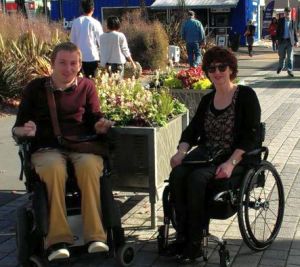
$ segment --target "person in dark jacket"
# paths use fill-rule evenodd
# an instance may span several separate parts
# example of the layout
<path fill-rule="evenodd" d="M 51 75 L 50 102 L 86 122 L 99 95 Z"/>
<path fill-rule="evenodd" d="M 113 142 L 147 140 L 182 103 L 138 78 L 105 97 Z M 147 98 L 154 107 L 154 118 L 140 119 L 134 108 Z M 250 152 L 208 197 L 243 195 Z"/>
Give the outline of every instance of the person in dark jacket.
<path fill-rule="evenodd" d="M 170 183 L 171 197 L 175 204 L 177 226 L 176 241 L 173 247 L 179 256 L 179 260 L 185 263 L 193 260 L 198 257 L 202 256 L 201 244 L 203 236 L 203 230 L 207 229 L 208 217 L 205 207 L 205 200 L 207 193 L 207 185 L 214 179 L 228 179 L 233 175 L 242 173 L 244 169 L 242 155 L 258 146 L 258 133 L 260 128 L 261 110 L 258 99 L 254 90 L 247 86 L 237 85 L 233 82 L 237 74 L 237 60 L 233 53 L 221 47 L 213 47 L 204 54 L 202 67 L 208 77 L 214 85 L 214 90 L 202 98 L 195 115 L 181 136 L 176 154 L 172 157 L 170 162 L 172 169 L 170 176 Z M 219 154 L 218 160 L 213 165 L 205 166 L 190 164 L 184 164 L 184 159 L 189 157 L 189 151 L 195 146 L 201 151 L 208 151 L 213 155 Z"/>
<path fill-rule="evenodd" d="M 23 93 L 16 120 L 12 131 L 15 137 L 33 136 L 33 144 L 31 158 L 32 165 L 41 180 L 45 183 L 48 195 L 49 211 L 49 227 L 44 246 L 48 252 L 48 261 L 70 257 L 68 246 L 74 243 L 74 237 L 67 220 L 65 200 L 65 186 L 67 178 L 67 158 L 73 163 L 77 181 L 82 196 L 81 203 L 84 239 L 87 244 L 87 249 L 89 253 L 108 251 L 108 247 L 106 243 L 106 233 L 102 221 L 100 194 L 100 177 L 103 171 L 103 160 L 101 156 L 90 153 L 79 153 L 67 150 L 62 147 L 55 136 L 51 121 L 50 112 L 48 107 L 46 90 L 53 92 L 56 104 L 59 124 L 63 136 L 81 136 L 104 133 L 112 126 L 112 122 L 104 118 L 101 112 L 97 93 L 94 82 L 87 78 L 76 77 L 82 65 L 81 52 L 77 46 L 69 41 L 57 45 L 52 52 L 51 59 L 52 72 L 51 76 L 37 78 L 29 82 Z"/>
<path fill-rule="evenodd" d="M 293 70 L 293 46 L 298 47 L 298 43 L 297 30 L 296 23 L 291 18 L 291 10 L 288 6 L 284 10 L 284 17 L 278 20 L 277 32 L 278 48 L 279 62 L 277 70 L 277 74 L 279 74 L 285 65 L 287 72 L 290 77 L 294 77 Z"/>
<path fill-rule="evenodd" d="M 248 52 L 250 57 L 254 56 L 253 55 L 253 47 L 255 31 L 255 26 L 253 24 L 252 20 L 248 20 L 248 23 L 246 27 L 244 35 L 246 38 L 247 43 L 248 47 Z"/>
<path fill-rule="evenodd" d="M 277 29 L 278 23 L 276 17 L 273 17 L 271 22 L 268 28 L 268 32 L 269 31 L 272 42 L 272 48 L 274 52 L 278 50 L 277 35 Z"/>
<path fill-rule="evenodd" d="M 195 12 L 191 10 L 188 13 L 189 18 L 183 23 L 181 31 L 181 35 L 184 40 L 185 40 L 188 57 L 188 59 L 190 67 L 196 67 L 200 64 L 201 64 L 202 59 L 201 52 L 201 47 L 205 45 L 205 34 L 204 29 L 201 22 L 195 18 Z"/>

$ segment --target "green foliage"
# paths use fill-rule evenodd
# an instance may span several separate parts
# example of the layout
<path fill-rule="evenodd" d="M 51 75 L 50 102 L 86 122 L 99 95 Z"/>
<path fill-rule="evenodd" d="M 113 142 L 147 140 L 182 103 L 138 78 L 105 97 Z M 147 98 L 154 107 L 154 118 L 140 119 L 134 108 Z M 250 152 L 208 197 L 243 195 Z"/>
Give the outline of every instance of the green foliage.
<path fill-rule="evenodd" d="M 157 69 L 161 67 L 165 67 L 167 63 L 167 51 L 169 43 L 168 37 L 161 23 L 157 21 L 151 22 L 147 22 L 139 15 L 130 13 L 122 18 L 122 26 L 121 30 L 127 38 L 129 47 L 132 53 L 133 59 L 137 61 L 141 64 L 143 68 Z"/>
<path fill-rule="evenodd" d="M 192 88 L 196 90 L 206 90 L 212 88 L 212 84 L 209 79 L 202 79 L 200 80 L 199 80 L 192 85 Z"/>

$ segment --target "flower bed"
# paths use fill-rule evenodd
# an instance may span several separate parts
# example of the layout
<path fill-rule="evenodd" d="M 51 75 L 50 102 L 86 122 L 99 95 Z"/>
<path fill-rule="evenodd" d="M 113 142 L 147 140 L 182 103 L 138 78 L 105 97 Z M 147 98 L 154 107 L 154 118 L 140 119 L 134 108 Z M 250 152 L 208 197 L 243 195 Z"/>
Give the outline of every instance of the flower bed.
<path fill-rule="evenodd" d="M 153 80 L 150 84 L 150 87 L 155 88 L 163 86 L 172 89 L 184 89 L 205 90 L 209 89 L 213 86 L 209 79 L 206 78 L 201 66 L 194 68 L 184 69 L 177 72 L 173 69 L 169 68 L 164 72 L 157 72 Z"/>
<path fill-rule="evenodd" d="M 97 77 L 95 81 L 99 96 L 101 109 L 108 119 L 114 120 L 115 125 L 128 126 L 165 126 L 169 120 L 187 111 L 185 106 L 171 96 L 168 90 L 145 90 L 141 83 L 134 79 L 129 79 L 119 80 L 117 75 L 110 78 L 106 73 Z"/>

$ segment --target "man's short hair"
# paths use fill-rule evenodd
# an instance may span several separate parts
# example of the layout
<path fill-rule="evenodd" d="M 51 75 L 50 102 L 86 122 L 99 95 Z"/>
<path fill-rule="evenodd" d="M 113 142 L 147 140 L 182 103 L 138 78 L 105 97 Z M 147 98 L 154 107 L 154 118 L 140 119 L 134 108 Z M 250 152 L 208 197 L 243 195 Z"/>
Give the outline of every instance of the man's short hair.
<path fill-rule="evenodd" d="M 290 7 L 285 7 L 284 10 L 284 12 L 291 12 L 291 11 Z"/>
<path fill-rule="evenodd" d="M 84 14 L 90 13 L 90 12 L 94 10 L 94 0 L 82 0 L 81 3 L 82 10 Z"/>
<path fill-rule="evenodd" d="M 52 52 L 50 57 L 51 63 L 52 64 L 54 64 L 55 61 L 57 56 L 58 52 L 63 51 L 73 52 L 77 52 L 79 56 L 80 65 L 82 62 L 82 55 L 80 50 L 74 43 L 70 42 L 64 42 L 55 46 Z"/>
<path fill-rule="evenodd" d="M 191 17 L 195 16 L 195 12 L 191 10 L 189 10 L 188 13 L 189 16 Z"/>

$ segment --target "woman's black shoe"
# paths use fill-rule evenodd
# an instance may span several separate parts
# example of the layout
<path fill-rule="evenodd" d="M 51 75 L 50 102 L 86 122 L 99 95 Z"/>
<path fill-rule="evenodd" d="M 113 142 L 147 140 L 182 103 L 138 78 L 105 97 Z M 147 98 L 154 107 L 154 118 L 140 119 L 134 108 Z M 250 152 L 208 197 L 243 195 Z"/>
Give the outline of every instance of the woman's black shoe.
<path fill-rule="evenodd" d="M 195 259 L 196 259 L 203 256 L 202 244 L 198 241 L 193 241 L 195 242 L 190 242 L 184 247 L 182 255 L 181 254 L 178 258 L 178 262 L 181 264 L 189 264 L 195 261 Z"/>

